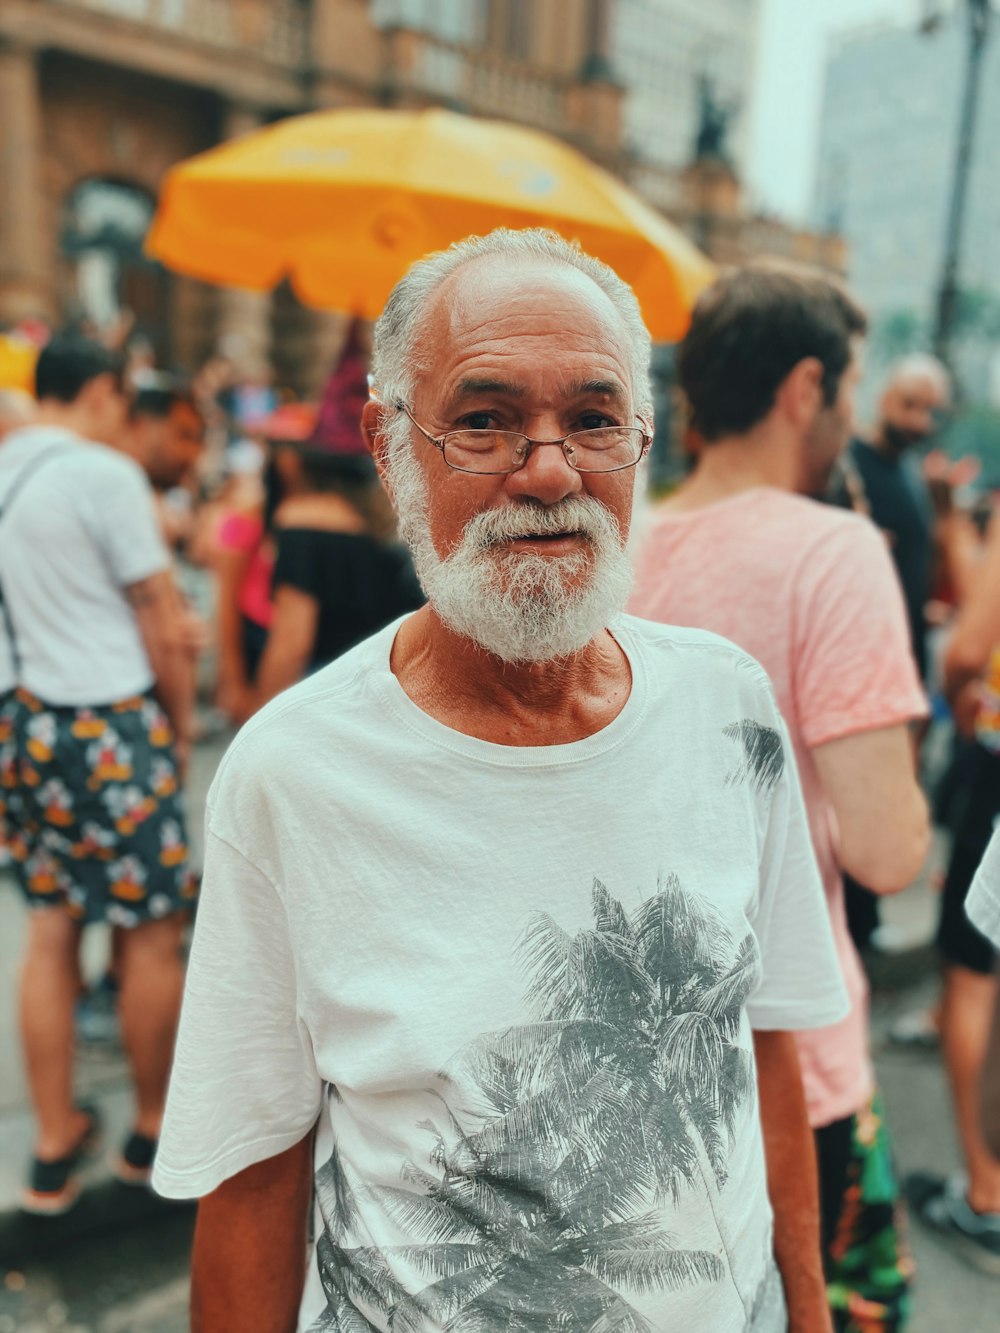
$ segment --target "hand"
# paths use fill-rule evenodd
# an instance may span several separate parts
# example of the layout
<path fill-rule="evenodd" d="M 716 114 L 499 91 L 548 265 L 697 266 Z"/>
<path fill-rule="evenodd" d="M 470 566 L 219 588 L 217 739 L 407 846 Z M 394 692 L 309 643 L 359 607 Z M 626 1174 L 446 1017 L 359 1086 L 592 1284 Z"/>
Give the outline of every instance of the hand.
<path fill-rule="evenodd" d="M 952 701 L 952 712 L 956 729 L 963 738 L 968 739 L 974 738 L 983 694 L 982 682 L 978 679 L 973 679 L 961 688 Z"/>

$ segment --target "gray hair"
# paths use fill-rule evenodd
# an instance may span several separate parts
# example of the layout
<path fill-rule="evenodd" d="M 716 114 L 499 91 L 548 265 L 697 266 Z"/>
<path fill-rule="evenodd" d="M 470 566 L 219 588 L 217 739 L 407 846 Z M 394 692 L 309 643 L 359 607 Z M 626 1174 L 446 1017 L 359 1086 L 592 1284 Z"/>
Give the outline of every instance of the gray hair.
<path fill-rule="evenodd" d="M 645 408 L 651 401 L 649 374 L 651 340 L 632 289 L 609 266 L 585 253 L 577 243 L 568 241 L 549 229 L 536 228 L 519 230 L 499 228 L 484 236 L 471 236 L 416 262 L 395 286 L 375 327 L 371 383 L 382 402 L 390 406 L 398 399 L 410 401 L 416 372 L 430 368 L 418 361 L 418 345 L 422 314 L 431 296 L 452 273 L 473 260 L 495 256 L 508 264 L 540 259 L 575 269 L 589 277 L 608 297 L 622 319 L 630 340 L 632 389 L 636 405 Z"/>
<path fill-rule="evenodd" d="M 952 383 L 950 372 L 941 360 L 928 353 L 918 352 L 904 356 L 891 365 L 885 378 L 884 387 L 888 388 L 897 384 L 920 380 L 931 383 L 945 400 L 951 397 Z"/>

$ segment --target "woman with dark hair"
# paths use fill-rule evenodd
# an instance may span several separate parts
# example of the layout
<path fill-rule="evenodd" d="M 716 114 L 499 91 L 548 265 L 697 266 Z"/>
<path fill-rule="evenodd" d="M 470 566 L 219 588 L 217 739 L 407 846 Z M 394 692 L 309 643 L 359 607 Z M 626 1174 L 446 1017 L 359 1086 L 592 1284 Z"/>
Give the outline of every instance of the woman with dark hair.
<path fill-rule="evenodd" d="M 272 611 L 270 627 L 253 688 L 249 691 L 249 713 L 311 671 L 315 671 L 398 617 L 420 606 L 424 600 L 406 549 L 394 539 L 394 517 L 360 433 L 360 417 L 367 394 L 367 376 L 358 326 L 354 325 L 336 370 L 330 376 L 319 412 L 300 404 L 278 409 L 266 425 L 273 452 L 268 469 L 265 526 L 273 532 L 275 559 L 271 585 Z M 297 417 L 298 431 L 278 421 L 277 417 Z"/>

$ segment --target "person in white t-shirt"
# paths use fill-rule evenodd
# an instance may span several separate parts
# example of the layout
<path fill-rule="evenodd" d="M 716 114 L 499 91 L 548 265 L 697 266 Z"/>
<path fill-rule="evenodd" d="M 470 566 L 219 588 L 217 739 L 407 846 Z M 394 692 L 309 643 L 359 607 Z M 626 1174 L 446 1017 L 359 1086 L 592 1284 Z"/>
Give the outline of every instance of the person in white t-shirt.
<path fill-rule="evenodd" d="M 187 865 L 185 818 L 179 786 L 189 733 L 190 665 L 179 630 L 181 607 L 157 524 L 150 487 L 138 464 L 98 440 L 111 440 L 123 424 L 125 404 L 115 362 L 98 344 L 60 335 L 43 348 L 36 366 L 38 410 L 34 424 L 7 437 L 0 452 L 0 582 L 9 682 L 17 687 L 0 742 L 0 771 L 9 803 L 10 848 L 19 884 L 31 909 L 20 986 L 21 1030 L 38 1131 L 23 1208 L 40 1214 L 64 1213 L 78 1197 L 77 1166 L 95 1148 L 100 1122 L 95 1108 L 73 1103 L 73 1006 L 78 994 L 81 927 L 97 921 L 123 926 L 120 1018 L 137 1094 L 135 1120 L 114 1168 L 126 1184 L 148 1183 L 162 1112 L 183 978 L 179 954 L 180 931 L 195 891 Z"/>
<path fill-rule="evenodd" d="M 620 614 L 631 582 L 626 547 L 638 466 L 650 443 L 649 340 L 632 291 L 608 268 L 550 233 L 497 231 L 421 261 L 396 287 L 379 322 L 365 433 L 394 500 L 429 602 L 273 701 L 245 727 L 224 761 L 209 797 L 205 878 L 154 1186 L 169 1197 L 201 1196 L 193 1262 L 193 1327 L 203 1333 L 232 1329 L 676 1330 L 818 1333 L 830 1329 L 820 1257 L 814 1156 L 791 1029 L 839 1021 L 847 1009 L 791 752 L 766 675 L 746 653 L 710 634 L 651 625 Z M 311 1191 L 315 1244 L 305 1260 Z"/>

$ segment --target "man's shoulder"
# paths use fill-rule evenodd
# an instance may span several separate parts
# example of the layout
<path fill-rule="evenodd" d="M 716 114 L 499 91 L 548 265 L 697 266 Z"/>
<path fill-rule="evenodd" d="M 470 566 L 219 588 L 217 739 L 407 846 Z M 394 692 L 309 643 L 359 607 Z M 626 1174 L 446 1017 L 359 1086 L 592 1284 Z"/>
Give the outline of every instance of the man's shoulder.
<path fill-rule="evenodd" d="M 220 787 L 237 772 L 242 782 L 259 778 L 266 782 L 278 766 L 286 762 L 298 763 L 320 752 L 329 753 L 336 747 L 338 729 L 358 726 L 368 695 L 366 686 L 372 672 L 387 660 L 387 649 L 382 641 L 387 631 L 381 631 L 267 703 L 240 729 L 228 750 L 219 771 Z"/>
<path fill-rule="evenodd" d="M 837 552 L 837 560 L 846 551 L 866 547 L 873 542 L 885 545 L 871 520 L 866 516 L 845 508 L 795 493 L 775 490 L 769 492 L 772 521 L 770 532 L 765 528 L 759 532 L 759 540 L 763 542 L 779 538 L 788 546 L 792 559 L 804 564 L 812 562 L 826 549 Z"/>
<path fill-rule="evenodd" d="M 51 457 L 51 461 L 39 465 L 39 481 L 64 489 L 74 497 L 100 490 L 106 494 L 109 487 L 124 486 L 146 490 L 150 487 L 147 476 L 139 464 L 129 456 L 107 445 L 81 437 L 70 432 L 43 427 L 27 427 L 8 436 L 0 453 L 0 462 L 11 475 L 30 465 L 33 458 Z"/>
<path fill-rule="evenodd" d="M 688 670 L 700 680 L 706 682 L 716 676 L 730 680 L 741 678 L 752 681 L 770 691 L 770 681 L 759 661 L 733 641 L 711 631 L 651 621 L 632 615 L 623 615 L 619 623 L 632 642 L 639 642 L 652 657 L 671 658 L 675 667 Z M 656 677 L 666 682 L 666 675 Z"/>

